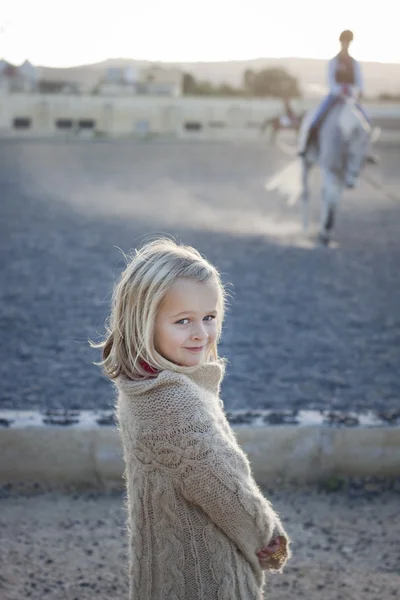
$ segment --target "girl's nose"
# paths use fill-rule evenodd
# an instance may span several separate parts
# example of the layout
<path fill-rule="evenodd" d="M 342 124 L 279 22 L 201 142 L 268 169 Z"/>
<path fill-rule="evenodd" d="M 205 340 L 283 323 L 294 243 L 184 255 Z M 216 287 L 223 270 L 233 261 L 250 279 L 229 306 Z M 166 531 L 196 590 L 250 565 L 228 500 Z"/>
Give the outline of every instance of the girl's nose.
<path fill-rule="evenodd" d="M 207 339 L 208 335 L 208 334 L 203 324 L 199 324 L 195 326 L 191 336 L 192 339 L 200 340 L 201 341 Z"/>

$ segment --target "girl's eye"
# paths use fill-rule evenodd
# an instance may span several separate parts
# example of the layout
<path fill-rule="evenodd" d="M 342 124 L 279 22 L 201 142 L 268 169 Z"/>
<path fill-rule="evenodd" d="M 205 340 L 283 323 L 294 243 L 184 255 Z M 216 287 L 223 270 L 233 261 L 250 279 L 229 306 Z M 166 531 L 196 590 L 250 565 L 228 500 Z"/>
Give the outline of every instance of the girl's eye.
<path fill-rule="evenodd" d="M 186 318 L 179 320 L 175 323 L 181 325 L 185 325 L 189 323 L 190 319 Z M 202 320 L 210 322 L 216 318 L 214 315 L 208 315 Z"/>

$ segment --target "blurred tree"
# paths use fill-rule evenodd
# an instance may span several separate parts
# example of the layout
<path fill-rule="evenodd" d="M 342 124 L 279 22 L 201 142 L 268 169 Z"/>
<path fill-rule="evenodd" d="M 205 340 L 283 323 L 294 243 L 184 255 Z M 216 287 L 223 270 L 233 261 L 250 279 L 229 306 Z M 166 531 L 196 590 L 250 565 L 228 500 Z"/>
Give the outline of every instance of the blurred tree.
<path fill-rule="evenodd" d="M 215 91 L 217 95 L 222 96 L 243 96 L 243 90 L 240 88 L 236 88 L 227 83 L 223 83 L 217 87 Z"/>
<path fill-rule="evenodd" d="M 184 95 L 194 95 L 196 94 L 197 84 L 195 79 L 193 75 L 189 73 L 185 72 L 183 75 L 183 80 L 182 84 L 183 92 Z"/>
<path fill-rule="evenodd" d="M 244 90 L 249 91 L 253 90 L 254 82 L 256 77 L 256 73 L 251 69 L 246 69 L 243 75 L 243 86 Z"/>
<path fill-rule="evenodd" d="M 254 72 L 250 69 L 246 70 L 243 76 L 243 84 L 245 89 L 249 95 L 261 97 L 267 96 L 288 99 L 301 96 L 297 78 L 290 74 L 282 67 L 265 68 L 258 72 Z"/>
<path fill-rule="evenodd" d="M 381 101 L 398 102 L 400 99 L 400 93 L 392 93 L 384 92 L 380 94 L 379 93 L 378 100 Z"/>
<path fill-rule="evenodd" d="M 239 96 L 278 97 L 286 100 L 292 98 L 298 97 L 301 95 L 298 84 L 298 80 L 284 69 L 278 67 L 276 68 L 268 68 L 258 72 L 248 69 L 244 72 L 243 77 L 242 87 L 235 87 L 227 83 L 223 83 L 216 85 L 208 81 L 202 80 L 197 80 L 191 73 L 185 72 L 183 75 L 183 95 L 191 95 L 232 96 Z"/>
<path fill-rule="evenodd" d="M 243 90 L 239 88 L 236 88 L 226 83 L 222 83 L 219 85 L 215 85 L 208 81 L 202 80 L 197 80 L 191 73 L 183 73 L 183 95 L 194 95 L 203 96 L 207 95 L 214 96 L 232 96 L 243 95 Z"/>

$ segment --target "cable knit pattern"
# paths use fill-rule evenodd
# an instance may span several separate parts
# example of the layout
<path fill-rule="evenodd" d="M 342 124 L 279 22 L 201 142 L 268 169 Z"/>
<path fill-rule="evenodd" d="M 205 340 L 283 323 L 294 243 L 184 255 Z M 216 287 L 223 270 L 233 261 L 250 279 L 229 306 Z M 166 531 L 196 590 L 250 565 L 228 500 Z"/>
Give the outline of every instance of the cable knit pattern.
<path fill-rule="evenodd" d="M 118 390 L 117 417 L 124 453 L 127 494 L 127 521 L 130 544 L 130 600 L 261 600 L 264 578 L 256 552 L 278 535 L 287 536 L 276 513 L 253 479 L 248 459 L 239 446 L 225 415 L 219 393 L 224 368 L 219 362 L 204 364 L 194 370 L 181 368 L 176 371 L 163 371 L 155 377 L 135 382 L 121 375 L 116 381 Z M 271 563 L 271 570 L 281 570 L 289 556 L 288 542 Z"/>

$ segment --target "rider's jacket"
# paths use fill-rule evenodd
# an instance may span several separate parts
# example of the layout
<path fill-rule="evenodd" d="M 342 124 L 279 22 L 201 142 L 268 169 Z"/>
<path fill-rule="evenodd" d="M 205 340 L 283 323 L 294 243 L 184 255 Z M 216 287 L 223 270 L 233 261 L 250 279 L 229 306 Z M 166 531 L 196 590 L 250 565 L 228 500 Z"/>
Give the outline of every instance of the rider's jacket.
<path fill-rule="evenodd" d="M 353 58 L 347 55 L 343 55 L 340 53 L 328 62 L 328 79 L 329 91 L 331 94 L 338 95 L 342 92 L 344 86 L 355 86 L 361 93 L 363 90 L 363 82 L 360 64 Z"/>

